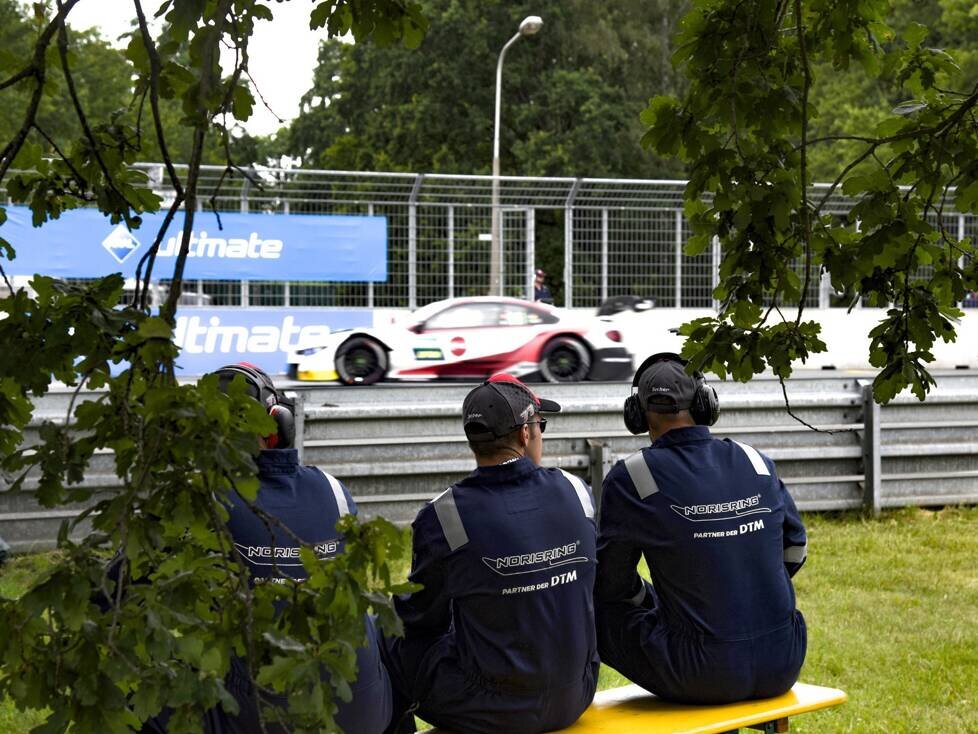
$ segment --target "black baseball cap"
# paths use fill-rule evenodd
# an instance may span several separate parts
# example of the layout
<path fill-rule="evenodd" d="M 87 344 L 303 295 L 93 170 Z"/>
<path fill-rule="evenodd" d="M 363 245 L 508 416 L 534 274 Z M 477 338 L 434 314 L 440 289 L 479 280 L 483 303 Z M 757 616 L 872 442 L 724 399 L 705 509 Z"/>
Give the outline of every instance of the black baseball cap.
<path fill-rule="evenodd" d="M 649 411 L 660 413 L 674 413 L 691 408 L 697 388 L 697 380 L 685 371 L 686 360 L 675 354 L 664 353 L 656 356 L 662 358 L 656 360 L 642 372 L 637 386 L 639 401 Z"/>
<path fill-rule="evenodd" d="M 502 436 L 529 422 L 531 416 L 538 413 L 558 413 L 562 408 L 556 402 L 538 397 L 521 381 L 509 374 L 496 374 L 470 392 L 465 398 L 462 409 L 464 430 L 469 441 L 489 441 Z"/>

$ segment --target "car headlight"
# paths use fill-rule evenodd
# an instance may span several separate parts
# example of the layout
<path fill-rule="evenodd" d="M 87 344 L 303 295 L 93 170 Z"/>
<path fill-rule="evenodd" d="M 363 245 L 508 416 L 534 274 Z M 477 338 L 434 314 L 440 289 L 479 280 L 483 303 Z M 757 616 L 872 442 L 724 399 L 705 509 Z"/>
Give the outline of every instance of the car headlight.
<path fill-rule="evenodd" d="M 311 347 L 303 349 L 297 350 L 296 354 L 303 356 L 310 356 L 319 352 L 319 351 L 323 351 L 324 347 Z"/>

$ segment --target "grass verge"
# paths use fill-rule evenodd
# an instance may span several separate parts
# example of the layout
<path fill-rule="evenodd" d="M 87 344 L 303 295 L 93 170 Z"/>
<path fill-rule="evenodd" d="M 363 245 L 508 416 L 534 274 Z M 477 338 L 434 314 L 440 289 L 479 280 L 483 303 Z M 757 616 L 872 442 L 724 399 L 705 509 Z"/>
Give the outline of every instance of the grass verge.
<path fill-rule="evenodd" d="M 842 707 L 803 715 L 792 720 L 792 731 L 801 734 L 860 732 L 978 732 L 978 508 L 949 508 L 937 512 L 914 508 L 885 513 L 880 519 L 868 519 L 852 514 L 808 514 L 805 519 L 809 532 L 809 561 L 795 579 L 799 607 L 807 617 L 809 633 L 808 657 L 801 678 L 805 682 L 841 688 L 849 694 L 850 701 Z M 0 594 L 16 597 L 51 561 L 51 554 L 15 558 L 0 571 Z M 0 733 L 24 734 L 41 721 L 38 713 L 23 714 L 5 702 L 0 703 Z M 603 689 L 627 683 L 614 671 L 603 666 L 599 687 Z"/>

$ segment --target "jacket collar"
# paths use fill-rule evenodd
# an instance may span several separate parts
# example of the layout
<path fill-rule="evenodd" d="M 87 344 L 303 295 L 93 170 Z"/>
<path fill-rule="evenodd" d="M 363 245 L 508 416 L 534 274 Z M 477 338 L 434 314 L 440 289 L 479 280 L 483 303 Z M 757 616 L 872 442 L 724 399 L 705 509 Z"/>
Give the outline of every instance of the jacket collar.
<path fill-rule="evenodd" d="M 478 467 L 463 481 L 484 484 L 501 483 L 511 481 L 518 477 L 531 473 L 539 467 L 526 457 L 521 457 L 515 460 L 496 465 Z"/>
<path fill-rule="evenodd" d="M 651 443 L 652 448 L 666 448 L 687 443 L 710 440 L 712 436 L 708 427 L 698 425 L 671 429 Z"/>
<path fill-rule="evenodd" d="M 262 449 L 256 460 L 260 475 L 272 475 L 295 474 L 299 466 L 299 462 L 297 449 L 291 448 L 289 449 Z"/>

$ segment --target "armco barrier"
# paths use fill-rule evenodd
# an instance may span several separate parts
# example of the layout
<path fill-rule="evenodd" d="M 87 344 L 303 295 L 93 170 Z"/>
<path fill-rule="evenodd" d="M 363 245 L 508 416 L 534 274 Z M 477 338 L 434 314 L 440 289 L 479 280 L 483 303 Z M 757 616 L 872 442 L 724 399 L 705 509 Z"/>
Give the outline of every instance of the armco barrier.
<path fill-rule="evenodd" d="M 787 384 L 792 412 L 822 431 L 813 431 L 788 416 L 779 382 L 761 377 L 748 383 L 717 383 L 722 413 L 713 433 L 751 444 L 774 459 L 782 476 L 802 510 L 880 509 L 894 506 L 978 503 L 978 376 L 954 372 L 938 375 L 938 385 L 923 404 L 908 394 L 881 408 L 870 399 L 870 379 L 844 375 L 796 377 Z M 305 462 L 323 467 L 347 483 L 365 516 L 382 515 L 398 522 L 409 521 L 420 506 L 475 466 L 461 431 L 460 405 L 471 385 L 381 385 L 359 388 L 299 386 L 301 448 Z M 630 436 L 622 426 L 621 407 L 630 387 L 623 383 L 538 385 L 539 392 L 560 402 L 564 411 L 551 421 L 545 440 L 544 464 L 565 468 L 589 479 L 598 492 L 601 478 L 615 461 L 647 444 L 647 437 Z M 20 551 L 53 545 L 60 523 L 81 508 L 38 508 L 30 484 L 18 494 L 0 491 L 0 535 Z M 95 490 L 109 492 L 117 485 L 111 453 L 97 455 L 84 482 Z M 45 397 L 25 441 L 31 444 L 41 419 L 63 421 L 71 394 L 54 392 Z"/>

